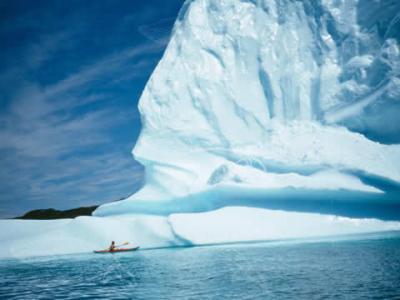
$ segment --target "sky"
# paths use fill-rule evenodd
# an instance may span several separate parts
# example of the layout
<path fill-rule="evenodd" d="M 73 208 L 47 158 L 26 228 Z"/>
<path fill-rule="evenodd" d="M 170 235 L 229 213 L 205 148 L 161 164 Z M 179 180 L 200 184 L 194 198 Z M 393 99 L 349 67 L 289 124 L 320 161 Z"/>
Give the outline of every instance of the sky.
<path fill-rule="evenodd" d="M 37 1 L 3 0 L 0 5 L 0 217 L 5 218 L 20 215 L 30 210 L 48 208 L 64 209 L 101 204 L 127 197 L 139 189 L 143 184 L 144 168 L 132 158 L 131 152 L 141 129 L 140 117 L 137 106 L 142 91 L 150 75 L 161 58 L 183 0 L 163 0 Z"/>

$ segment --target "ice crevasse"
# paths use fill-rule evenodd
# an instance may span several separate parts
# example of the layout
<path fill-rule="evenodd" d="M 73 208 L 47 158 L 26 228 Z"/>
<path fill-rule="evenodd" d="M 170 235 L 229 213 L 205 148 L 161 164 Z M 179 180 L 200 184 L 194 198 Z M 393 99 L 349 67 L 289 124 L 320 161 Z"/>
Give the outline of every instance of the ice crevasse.
<path fill-rule="evenodd" d="M 194 0 L 185 2 L 175 23 L 171 38 L 163 56 L 143 91 L 139 104 L 142 121 L 142 131 L 133 151 L 134 156 L 145 168 L 145 186 L 126 200 L 101 205 L 91 217 L 81 217 L 70 220 L 41 221 L 0 220 L 0 240 L 5 243 L 0 250 L 0 257 L 10 257 L 85 252 L 105 246 L 112 240 L 132 242 L 146 248 L 248 241 L 302 238 L 400 229 L 400 2 L 385 0 Z"/>

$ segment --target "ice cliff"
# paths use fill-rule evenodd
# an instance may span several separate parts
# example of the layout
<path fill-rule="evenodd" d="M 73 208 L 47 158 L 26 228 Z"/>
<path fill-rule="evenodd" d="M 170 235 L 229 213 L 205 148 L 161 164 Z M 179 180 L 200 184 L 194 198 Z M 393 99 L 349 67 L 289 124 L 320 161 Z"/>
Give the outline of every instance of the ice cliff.
<path fill-rule="evenodd" d="M 136 194 L 124 201 L 103 205 L 94 213 L 98 216 L 143 212 L 166 214 L 177 212 L 205 211 L 232 204 L 300 211 L 314 211 L 349 216 L 400 219 L 399 193 L 400 169 L 400 47 L 400 1 L 314 0 L 196 0 L 186 1 L 176 21 L 171 39 L 162 59 L 153 73 L 142 94 L 139 105 L 143 128 L 133 152 L 135 158 L 146 167 L 146 185 Z"/>

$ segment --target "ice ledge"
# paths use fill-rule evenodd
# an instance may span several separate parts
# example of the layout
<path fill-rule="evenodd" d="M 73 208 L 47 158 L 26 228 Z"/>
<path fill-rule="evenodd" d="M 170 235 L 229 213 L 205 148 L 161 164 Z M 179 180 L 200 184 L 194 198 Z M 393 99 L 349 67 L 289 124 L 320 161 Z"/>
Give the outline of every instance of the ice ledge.
<path fill-rule="evenodd" d="M 195 245 L 222 243 L 227 243 L 239 241 L 264 241 L 290 239 L 319 237 L 393 230 L 400 230 L 400 222 L 386 222 L 374 219 L 356 219 L 327 215 L 304 213 L 299 213 L 243 207 L 227 207 L 221 209 L 204 213 L 192 214 L 175 214 L 170 216 L 171 223 L 173 226 L 176 234 L 185 239 L 190 241 Z"/>
<path fill-rule="evenodd" d="M 238 183 L 220 183 L 205 189 L 180 197 L 165 198 L 160 200 L 155 200 L 135 198 L 107 204 L 100 206 L 93 215 L 104 217 L 108 216 L 129 215 L 133 213 L 166 216 L 176 213 L 196 213 L 210 211 L 229 206 L 249 207 L 300 212 L 305 212 L 340 216 L 352 218 L 375 218 L 388 221 L 400 221 L 400 204 L 398 200 L 398 186 L 381 178 L 367 177 L 364 180 L 384 190 L 384 193 L 340 189 L 296 188 L 292 187 L 280 188 L 266 188 L 261 186 L 257 187 Z M 137 193 L 132 197 L 138 197 Z"/>
<path fill-rule="evenodd" d="M 128 241 L 134 245 L 139 245 L 142 249 L 183 246 L 204 245 L 237 242 L 264 241 L 333 236 L 338 235 L 400 230 L 400 222 L 391 222 L 372 219 L 359 219 L 338 217 L 331 215 L 289 212 L 245 207 L 227 207 L 222 209 L 201 213 L 183 213 L 166 216 L 131 215 L 112 217 L 80 217 L 72 219 L 42 221 L 24 220 L 0 220 L 1 231 L 0 238 L 2 245 L 0 249 L 0 258 L 21 258 L 25 257 L 79 253 L 90 253 L 95 249 L 105 248 L 113 240 L 120 242 Z"/>
<path fill-rule="evenodd" d="M 227 147 L 208 146 L 199 144 L 190 144 L 179 135 L 161 140 L 153 137 L 147 137 L 139 142 L 134 154 L 146 167 L 146 184 L 139 192 L 125 200 L 100 206 L 93 214 L 100 216 L 108 216 L 116 214 L 144 213 L 169 214 L 182 211 L 181 207 L 185 207 L 184 212 L 203 211 L 205 206 L 215 209 L 223 206 L 236 204 L 220 197 L 221 188 L 224 195 L 230 194 L 225 187 L 231 186 L 233 190 L 231 194 L 244 196 L 240 205 L 255 206 L 243 203 L 249 198 L 256 198 L 266 203 L 254 205 L 270 208 L 270 203 L 283 199 L 291 201 L 295 199 L 305 199 L 304 208 L 311 207 L 307 202 L 306 191 L 310 191 L 310 198 L 322 202 L 331 202 L 332 209 L 337 204 L 343 208 L 343 201 L 350 203 L 367 201 L 366 206 L 372 201 L 376 204 L 392 204 L 399 207 L 400 181 L 400 173 L 397 162 L 400 158 L 400 145 L 384 145 L 368 140 L 363 136 L 338 126 L 325 126 L 312 122 L 291 122 L 284 125 L 275 122 L 268 138 L 249 144 L 231 144 Z M 363 214 L 362 209 L 357 217 L 382 217 L 379 213 L 380 208 L 368 207 L 369 211 L 377 210 L 377 214 Z M 192 211 L 188 204 L 179 203 L 183 199 L 192 200 Z M 178 210 L 171 209 L 171 203 L 178 204 Z M 334 209 L 326 213 L 338 214 Z M 272 208 L 286 209 L 284 205 Z M 223 201 L 223 205 L 214 204 Z M 281 196 L 277 190 L 282 190 Z"/>

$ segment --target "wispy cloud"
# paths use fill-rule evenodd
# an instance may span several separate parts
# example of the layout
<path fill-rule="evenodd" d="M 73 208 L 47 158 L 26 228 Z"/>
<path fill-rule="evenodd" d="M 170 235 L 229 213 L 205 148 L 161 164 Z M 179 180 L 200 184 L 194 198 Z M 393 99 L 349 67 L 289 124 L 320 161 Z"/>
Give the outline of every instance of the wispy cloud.
<path fill-rule="evenodd" d="M 131 47 L 104 57 L 52 84 L 44 86 L 36 82 L 26 82 L 12 100 L 8 109 L 2 111 L 0 118 L 0 152 L 4 156 L 9 156 L 11 160 L 2 159 L 0 167 L 8 163 L 6 170 L 15 172 L 19 178 L 10 187 L 2 183 L 3 189 L 19 191 L 17 197 L 28 197 L 32 207 L 51 206 L 51 203 L 42 203 L 48 199 L 54 199 L 54 206 L 59 207 L 95 203 L 107 201 L 127 195 L 139 186 L 143 177 L 143 169 L 130 156 L 128 147 L 123 154 L 111 146 L 117 140 L 109 130 L 134 121 L 135 116 L 132 105 L 128 110 L 118 105 L 95 105 L 100 102 L 113 102 L 114 94 L 106 92 L 100 87 L 143 76 L 143 67 L 150 65 L 147 55 L 162 50 L 161 45 L 149 43 L 135 47 Z M 9 174 L 0 174 L 0 181 L 6 182 Z M 34 62 L 36 66 L 49 58 L 43 57 Z M 69 205 L 63 205 L 58 201 L 69 198 Z M 89 158 L 81 155 L 86 151 L 93 152 Z M 8 195 L 10 199 L 1 201 L 10 201 L 16 195 Z M 111 151 L 110 155 L 104 155 L 104 151 Z M 97 195 L 95 200 L 88 195 Z"/>
<path fill-rule="evenodd" d="M 49 207 L 64 208 L 113 200 L 129 195 L 142 184 L 144 170 L 132 157 L 130 153 L 139 130 L 140 124 L 136 103 L 146 81 L 167 43 L 174 19 L 181 2 L 177 0 L 161 6 L 163 12 L 154 9 L 154 5 L 125 3 L 132 8 L 141 7 L 127 12 L 121 8 L 112 13 L 104 13 L 104 7 L 112 7 L 111 3 L 79 5 L 65 15 L 66 19 L 59 22 L 57 17 L 66 5 L 60 3 L 29 5 L 25 8 L 18 8 L 4 20 L 0 20 L 0 39 L 7 37 L 8 55 L 3 55 L 0 70 L 0 216 L 9 215 L 9 207 L 20 207 L 19 213 L 28 209 Z M 51 13 L 46 13 L 43 7 L 47 7 Z"/>
<path fill-rule="evenodd" d="M 163 18 L 154 22 L 141 25 L 138 27 L 138 31 L 145 37 L 149 40 L 157 44 L 164 45 L 169 40 L 171 32 L 172 25 L 174 24 L 175 18 Z"/>
<path fill-rule="evenodd" d="M 53 57 L 56 52 L 63 48 L 68 48 L 73 43 L 75 32 L 70 29 L 52 34 L 46 34 L 41 36 L 35 41 L 30 44 L 27 48 L 26 55 L 24 59 L 25 63 L 25 66 L 31 69 L 36 69 L 40 67 L 50 59 Z"/>
<path fill-rule="evenodd" d="M 128 117 L 134 117 L 128 112 L 119 110 L 119 108 L 108 107 L 104 109 L 91 111 L 78 115 L 71 115 L 67 113 L 77 107 L 104 99 L 107 95 L 90 92 L 95 81 L 118 80 L 118 72 L 123 68 L 127 73 L 127 65 L 129 65 L 130 78 L 141 75 L 142 66 L 148 64 L 147 60 L 142 55 L 156 52 L 161 50 L 160 46 L 150 43 L 126 49 L 99 60 L 90 65 L 85 67 L 61 80 L 51 85 L 42 87 L 35 83 L 26 84 L 13 100 L 9 110 L 2 117 L 2 123 L 6 125 L 0 129 L 1 144 L 0 148 L 13 148 L 28 155 L 55 155 L 69 149 L 65 146 L 72 140 L 79 139 L 81 145 L 91 145 L 97 142 L 104 142 L 104 137 L 94 135 L 83 138 L 88 129 L 102 129 L 107 126 L 116 125 L 121 121 L 126 121 Z M 51 148 L 45 141 L 52 140 L 56 142 Z M 63 111 L 64 113 L 56 114 Z"/>
<path fill-rule="evenodd" d="M 165 45 L 161 45 L 150 43 L 148 43 L 143 45 L 132 47 L 119 52 L 102 59 L 84 68 L 60 81 L 55 84 L 45 88 L 41 94 L 40 97 L 50 98 L 66 92 L 72 89 L 74 89 L 95 81 L 99 79 L 99 77 L 108 77 L 123 66 L 130 61 L 138 58 L 142 55 L 161 51 Z"/>

